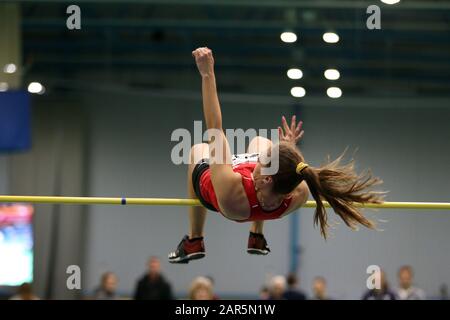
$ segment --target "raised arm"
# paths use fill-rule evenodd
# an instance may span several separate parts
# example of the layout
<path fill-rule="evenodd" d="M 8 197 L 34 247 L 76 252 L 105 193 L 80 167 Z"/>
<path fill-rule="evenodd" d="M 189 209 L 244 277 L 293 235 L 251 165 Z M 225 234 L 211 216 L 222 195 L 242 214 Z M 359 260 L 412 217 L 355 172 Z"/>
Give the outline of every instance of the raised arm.
<path fill-rule="evenodd" d="M 214 60 L 211 49 L 206 48 L 199 48 L 192 52 L 194 57 L 200 74 L 202 78 L 202 86 L 203 108 L 206 124 L 208 129 L 215 129 L 222 130 L 222 117 L 221 110 L 216 87 L 216 81 L 214 71 Z"/>
<path fill-rule="evenodd" d="M 296 122 L 296 117 L 297 116 L 293 115 L 291 121 L 291 125 L 289 126 L 285 117 L 286 116 L 282 116 L 282 123 L 283 129 L 280 125 L 278 128 L 278 132 L 280 141 L 285 141 L 291 143 L 295 145 L 301 140 L 304 134 L 304 130 L 302 128 L 303 122 L 299 121 L 297 125 Z"/>
<path fill-rule="evenodd" d="M 303 122 L 299 121 L 297 125 L 296 120 L 296 116 L 294 115 L 291 120 L 291 124 L 289 125 L 285 117 L 282 117 L 282 126 L 278 127 L 280 141 L 284 141 L 295 145 L 303 138 L 304 132 L 302 128 Z M 291 204 L 287 212 L 289 213 L 297 209 L 303 205 L 307 201 L 309 194 L 309 190 L 307 184 L 302 181 L 292 193 L 292 199 Z"/>
<path fill-rule="evenodd" d="M 222 115 L 216 87 L 216 81 L 214 71 L 214 60 L 211 49 L 206 48 L 199 48 L 192 52 L 194 57 L 200 74 L 202 78 L 202 87 L 203 109 L 205 119 L 208 131 L 208 137 L 210 145 L 210 159 L 211 177 L 214 188 L 220 204 L 222 205 L 226 198 L 231 198 L 236 189 L 236 184 L 240 182 L 240 176 L 232 171 L 231 160 L 231 153 L 228 142 L 223 132 L 222 123 Z"/>

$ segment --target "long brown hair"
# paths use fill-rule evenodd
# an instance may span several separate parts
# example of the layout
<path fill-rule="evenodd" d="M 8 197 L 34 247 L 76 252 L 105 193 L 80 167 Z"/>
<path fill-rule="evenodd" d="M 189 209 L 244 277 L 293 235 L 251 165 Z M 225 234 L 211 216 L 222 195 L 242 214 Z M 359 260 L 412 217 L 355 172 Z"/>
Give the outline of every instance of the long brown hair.
<path fill-rule="evenodd" d="M 327 239 L 328 218 L 325 206 L 322 201 L 324 200 L 328 202 L 338 216 L 340 216 L 347 226 L 354 229 L 360 224 L 368 228 L 375 229 L 374 222 L 366 218 L 361 212 L 356 204 L 375 203 L 383 203 L 383 192 L 372 191 L 367 190 L 374 186 L 383 183 L 379 178 L 373 176 L 369 170 L 358 175 L 355 171 L 353 160 L 346 164 L 342 164 L 343 154 L 334 161 L 328 160 L 326 164 L 320 167 L 315 167 L 309 166 L 303 169 L 298 175 L 296 171 L 297 165 L 301 162 L 305 162 L 304 158 L 300 151 L 293 144 L 285 142 L 278 143 L 279 163 L 279 169 L 277 173 L 272 176 L 273 184 L 273 192 L 281 194 L 288 194 L 294 190 L 302 181 L 306 182 L 313 198 L 316 203 L 316 208 L 314 218 L 314 225 L 320 225 L 321 235 Z"/>

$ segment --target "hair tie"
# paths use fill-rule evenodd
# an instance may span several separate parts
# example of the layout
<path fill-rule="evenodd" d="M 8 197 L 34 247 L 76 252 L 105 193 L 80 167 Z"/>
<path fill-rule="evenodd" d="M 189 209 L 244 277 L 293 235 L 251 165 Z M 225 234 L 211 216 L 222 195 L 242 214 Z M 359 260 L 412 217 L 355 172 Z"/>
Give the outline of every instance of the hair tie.
<path fill-rule="evenodd" d="M 301 162 L 297 165 L 296 169 L 296 173 L 299 174 L 301 174 L 303 170 L 309 166 L 307 163 Z"/>

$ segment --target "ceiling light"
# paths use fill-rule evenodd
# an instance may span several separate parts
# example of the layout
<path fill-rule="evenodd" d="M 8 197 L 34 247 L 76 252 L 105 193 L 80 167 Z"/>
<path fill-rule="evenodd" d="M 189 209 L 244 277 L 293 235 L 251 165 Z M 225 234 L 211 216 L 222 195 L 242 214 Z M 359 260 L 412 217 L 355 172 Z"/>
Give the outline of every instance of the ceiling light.
<path fill-rule="evenodd" d="M 334 69 L 326 69 L 324 73 L 325 78 L 329 80 L 338 80 L 340 77 L 340 72 L 338 70 Z"/>
<path fill-rule="evenodd" d="M 304 97 L 306 93 L 305 89 L 302 87 L 293 87 L 291 90 L 291 95 L 294 97 L 301 98 L 299 97 Z"/>
<path fill-rule="evenodd" d="M 340 88 L 336 87 L 329 87 L 327 91 L 327 95 L 331 98 L 340 98 L 342 95 L 342 90 Z"/>
<path fill-rule="evenodd" d="M 390 5 L 395 4 L 400 2 L 400 0 L 381 0 L 383 3 L 388 4 Z"/>
<path fill-rule="evenodd" d="M 303 71 L 297 68 L 292 68 L 287 71 L 287 75 L 290 79 L 297 80 L 302 78 L 303 76 Z"/>
<path fill-rule="evenodd" d="M 28 87 L 28 91 L 31 93 L 38 94 L 43 94 L 45 92 L 45 88 L 41 83 L 37 82 L 31 82 Z"/>
<path fill-rule="evenodd" d="M 323 34 L 323 40 L 327 43 L 335 43 L 339 42 L 339 35 L 333 32 L 327 32 Z"/>
<path fill-rule="evenodd" d="M 291 32 L 282 32 L 280 36 L 281 40 L 286 43 L 292 43 L 297 41 L 297 35 L 295 33 Z"/>
<path fill-rule="evenodd" d="M 17 68 L 15 64 L 11 63 L 4 65 L 3 71 L 8 74 L 12 74 L 16 72 L 17 70 Z"/>

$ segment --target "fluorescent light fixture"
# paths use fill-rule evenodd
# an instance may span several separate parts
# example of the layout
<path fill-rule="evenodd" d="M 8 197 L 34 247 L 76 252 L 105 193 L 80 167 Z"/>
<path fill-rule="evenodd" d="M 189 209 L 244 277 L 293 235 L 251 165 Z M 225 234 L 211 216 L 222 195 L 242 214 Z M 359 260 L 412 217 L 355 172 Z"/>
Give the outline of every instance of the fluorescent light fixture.
<path fill-rule="evenodd" d="M 329 80 L 338 80 L 340 77 L 340 72 L 338 70 L 334 69 L 326 69 L 324 73 L 325 78 Z"/>
<path fill-rule="evenodd" d="M 396 4 L 400 2 L 400 0 L 381 0 L 382 2 L 389 5 Z"/>
<path fill-rule="evenodd" d="M 8 83 L 4 82 L 0 82 L 0 92 L 6 92 L 9 88 L 9 87 Z"/>
<path fill-rule="evenodd" d="M 303 73 L 301 69 L 296 68 L 292 68 L 287 71 L 287 75 L 290 79 L 297 80 L 302 78 L 303 77 Z"/>
<path fill-rule="evenodd" d="M 291 95 L 294 97 L 301 98 L 299 97 L 304 97 L 306 94 L 306 92 L 304 88 L 302 87 L 293 87 L 291 90 Z"/>
<path fill-rule="evenodd" d="M 280 36 L 281 40 L 286 43 L 292 43 L 297 41 L 297 35 L 293 32 L 282 32 Z"/>
<path fill-rule="evenodd" d="M 339 35 L 333 32 L 327 32 L 323 34 L 323 40 L 327 43 L 335 43 L 339 42 Z"/>
<path fill-rule="evenodd" d="M 331 87 L 327 89 L 327 95 L 331 98 L 340 98 L 342 95 L 342 90 L 340 88 L 336 87 Z"/>
<path fill-rule="evenodd" d="M 7 64 L 6 64 L 3 69 L 4 73 L 11 74 L 15 73 L 17 70 L 17 66 L 15 64 L 11 63 Z"/>
<path fill-rule="evenodd" d="M 31 82 L 28 86 L 28 90 L 30 93 L 39 94 L 43 94 L 45 92 L 45 88 L 41 83 L 37 82 Z"/>

